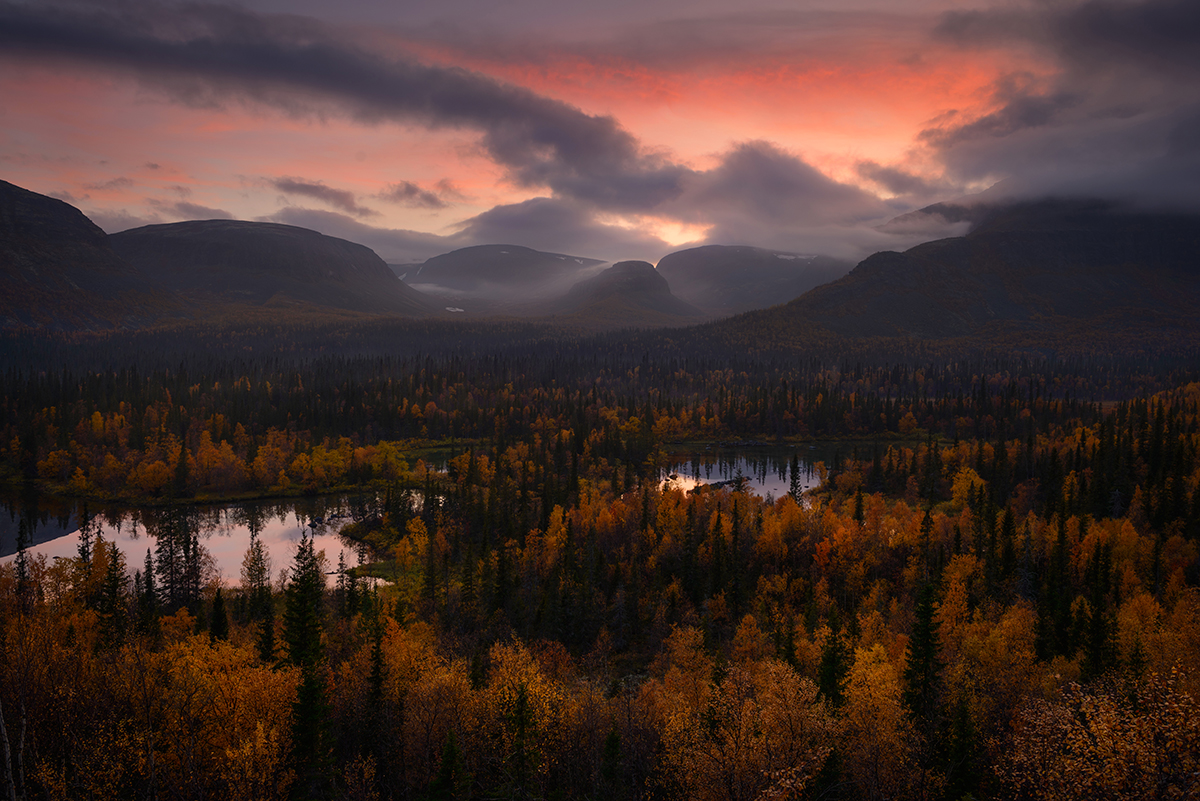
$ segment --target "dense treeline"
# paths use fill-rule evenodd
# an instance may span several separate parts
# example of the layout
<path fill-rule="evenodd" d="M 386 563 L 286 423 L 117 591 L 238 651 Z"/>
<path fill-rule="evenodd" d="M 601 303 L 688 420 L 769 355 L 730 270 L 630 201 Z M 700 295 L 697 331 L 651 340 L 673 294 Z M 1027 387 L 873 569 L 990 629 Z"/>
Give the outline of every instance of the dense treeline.
<path fill-rule="evenodd" d="M 379 562 L 357 570 L 325 564 L 308 542 L 284 568 L 253 538 L 236 588 L 212 581 L 187 514 L 174 504 L 155 516 L 152 549 L 134 566 L 87 526 L 78 557 L 47 563 L 22 551 L 0 573 L 0 720 L 8 797 L 349 798 L 1185 798 L 1200 792 L 1200 677 L 1185 672 L 1200 656 L 1200 384 L 1120 359 L 930 358 L 919 363 L 643 358 L 618 347 L 538 354 L 324 357 L 302 366 L 263 358 L 183 370 L 9 371 L 4 378 L 4 458 L 15 480 L 68 486 L 84 494 L 164 497 L 356 486 L 366 491 L 346 534 L 370 545 Z M 685 491 L 658 481 L 657 458 L 664 441 L 742 437 L 774 441 L 811 436 L 850 438 L 815 492 L 762 499 L 736 486 Z M 455 439 L 444 473 L 406 454 L 408 441 Z M 392 583 L 367 590 L 367 571 Z"/>
<path fill-rule="evenodd" d="M 111 360 L 128 364 L 96 369 L 98 343 L 21 341 L 0 379 L 0 455 L 14 476 L 75 493 L 139 499 L 244 493 L 323 491 L 390 473 L 393 441 L 527 439 L 534 433 L 570 430 L 572 453 L 641 467 L 657 445 L 689 439 L 943 437 L 1024 440 L 1069 419 L 1089 424 L 1101 416 L 1101 403 L 1140 398 L 1194 379 L 1194 362 L 1106 357 L 929 357 L 915 367 L 865 347 L 856 359 L 720 356 L 690 350 L 651 355 L 634 336 L 554 341 L 544 329 L 527 326 L 476 331 L 499 342 L 490 352 L 469 335 L 454 337 L 426 322 L 435 331 L 415 338 L 439 354 L 320 355 L 302 347 L 300 356 L 282 354 L 261 342 L 278 342 L 279 332 L 214 333 L 188 351 L 169 334 L 151 343 L 129 333 L 138 345 L 126 353 L 117 339 Z M 53 370 L 31 359 L 41 348 L 54 348 Z"/>

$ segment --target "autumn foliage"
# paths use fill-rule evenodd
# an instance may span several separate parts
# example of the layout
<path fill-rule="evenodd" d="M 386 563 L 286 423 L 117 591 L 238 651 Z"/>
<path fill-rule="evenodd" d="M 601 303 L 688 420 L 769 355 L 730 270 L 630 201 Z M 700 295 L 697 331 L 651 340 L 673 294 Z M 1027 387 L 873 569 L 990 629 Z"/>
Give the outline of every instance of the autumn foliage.
<path fill-rule="evenodd" d="M 1190 798 L 1199 793 L 1200 528 L 1200 385 L 1123 368 L 1061 364 L 1043 374 L 1017 362 L 976 370 L 964 361 L 921 367 L 655 365 L 614 359 L 587 381 L 568 363 L 536 376 L 507 369 L 520 362 L 423 361 L 411 372 L 324 363 L 276 382 L 267 370 L 188 377 L 111 372 L 73 381 L 8 374 L 1 459 L 21 486 L 162 503 L 158 555 L 131 565 L 99 537 L 75 558 L 46 562 L 23 549 L 0 570 L 0 755 L 9 798 L 656 798 L 741 799 Z M 179 510 L 196 497 L 331 491 L 351 487 L 364 501 L 342 533 L 369 546 L 375 563 L 352 571 L 302 551 L 276 582 L 260 543 L 250 545 L 241 586 L 221 586 L 200 568 L 203 547 Z M 785 445 L 816 434 L 847 439 L 812 493 L 760 498 L 737 484 L 686 491 L 659 480 L 666 442 L 750 437 Z M 447 451 L 443 470 L 411 452 L 435 437 Z M 368 590 L 368 572 L 389 582 Z M 1107 386 L 1117 401 L 1091 398 Z"/>

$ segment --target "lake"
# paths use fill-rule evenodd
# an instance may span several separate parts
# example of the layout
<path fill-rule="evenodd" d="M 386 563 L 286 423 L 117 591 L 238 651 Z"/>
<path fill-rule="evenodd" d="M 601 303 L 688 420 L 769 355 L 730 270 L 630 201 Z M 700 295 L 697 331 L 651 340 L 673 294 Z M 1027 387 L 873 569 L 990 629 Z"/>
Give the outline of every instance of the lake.
<path fill-rule="evenodd" d="M 301 536 L 306 532 L 313 536 L 315 549 L 324 551 L 330 571 L 336 568 L 340 555 L 350 567 L 367 560 L 361 546 L 337 534 L 344 524 L 362 516 L 377 502 L 374 494 L 256 501 L 231 504 L 144 507 L 84 504 L 73 499 L 24 493 L 0 494 L 0 564 L 16 558 L 18 530 L 23 521 L 30 534 L 29 554 L 45 554 L 48 559 L 76 557 L 78 553 L 80 520 L 86 510 L 94 527 L 108 542 L 116 542 L 124 554 L 130 571 L 141 568 L 148 548 L 153 551 L 157 542 L 155 533 L 164 527 L 184 525 L 195 531 L 225 586 L 239 585 L 241 565 L 253 531 L 257 531 L 270 555 L 273 577 L 292 564 Z M 799 461 L 800 489 L 807 490 L 819 484 L 816 461 L 828 462 L 850 452 L 845 443 L 782 446 L 738 443 L 672 452 L 660 480 L 688 491 L 700 484 L 728 483 L 744 479 L 750 492 L 779 499 L 791 486 L 790 466 L 794 455 Z"/>
<path fill-rule="evenodd" d="M 844 444 L 821 443 L 780 446 L 753 444 L 714 445 L 701 450 L 688 450 L 669 453 L 669 465 L 659 477 L 667 484 L 689 490 L 699 485 L 721 484 L 730 486 L 743 479 L 749 491 L 760 496 L 770 496 L 776 499 L 789 492 L 791 485 L 790 467 L 794 456 L 799 462 L 799 484 L 801 491 L 816 487 L 821 481 L 816 465 L 819 460 L 829 463 L 839 454 L 848 455 L 851 450 Z"/>
<path fill-rule="evenodd" d="M 155 532 L 168 525 L 185 525 L 195 531 L 225 586 L 239 585 L 241 566 L 252 532 L 256 531 L 269 552 L 273 578 L 291 565 L 303 533 L 313 536 L 315 550 L 325 552 L 329 571 L 335 570 L 342 555 L 349 567 L 360 563 L 361 546 L 337 534 L 342 526 L 363 513 L 374 497 L 350 496 L 259 501 L 233 504 L 157 507 L 86 506 L 71 499 L 27 495 L 0 497 L 0 562 L 8 562 L 16 557 L 18 532 L 22 522 L 32 531 L 30 555 L 45 554 L 48 559 L 76 557 L 79 549 L 81 516 L 87 508 L 94 532 L 98 531 L 106 541 L 115 542 L 124 554 L 129 572 L 142 567 L 148 547 L 153 552 L 156 542 Z M 326 579 L 330 584 L 337 578 L 329 574 Z"/>

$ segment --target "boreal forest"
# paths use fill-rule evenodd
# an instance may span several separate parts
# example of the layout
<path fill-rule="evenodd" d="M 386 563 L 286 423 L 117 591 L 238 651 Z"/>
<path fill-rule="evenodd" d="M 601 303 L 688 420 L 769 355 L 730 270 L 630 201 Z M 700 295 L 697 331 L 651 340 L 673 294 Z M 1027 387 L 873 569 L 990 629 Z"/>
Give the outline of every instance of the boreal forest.
<path fill-rule="evenodd" d="M 379 322 L 197 326 L 138 332 L 4 334 L 0 396 L 0 458 L 18 550 L 0 569 L 0 750 L 5 796 L 14 799 L 936 799 L 1195 798 L 1200 791 L 1200 367 L 1190 345 L 1113 353 L 881 339 L 758 350 L 719 340 L 706 328 L 635 333 L 566 333 L 533 323 Z M 252 532 L 238 576 L 215 577 L 189 513 L 198 503 L 340 495 L 356 499 L 346 519 L 309 521 L 359 547 L 360 564 L 335 563 L 306 536 L 294 553 L 271 553 Z M 837 446 L 805 491 L 792 455 L 789 490 L 762 496 L 741 480 L 684 488 L 666 478 L 668 451 L 725 442 L 797 450 L 808 442 Z M 78 555 L 51 560 L 30 550 L 46 496 L 82 502 Z M 146 558 L 130 558 L 104 537 L 101 523 L 120 504 L 144 509 Z"/>

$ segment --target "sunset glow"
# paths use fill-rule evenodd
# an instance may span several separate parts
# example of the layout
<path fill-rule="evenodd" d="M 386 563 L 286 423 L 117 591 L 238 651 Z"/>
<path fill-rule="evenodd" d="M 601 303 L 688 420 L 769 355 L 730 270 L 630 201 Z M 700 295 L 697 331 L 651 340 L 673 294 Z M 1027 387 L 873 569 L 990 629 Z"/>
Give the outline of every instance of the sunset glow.
<path fill-rule="evenodd" d="M 125 18 L 130 5 L 84 12 L 71 4 L 46 17 L 26 2 L 3 3 L 6 33 L 0 41 L 0 160 L 6 179 L 76 203 L 108 230 L 208 215 L 293 222 L 369 243 L 389 259 L 411 260 L 494 236 L 541 248 L 564 238 L 543 219 L 524 218 L 522 209 L 558 209 L 582 226 L 573 246 L 605 258 L 641 248 L 648 259 L 690 241 L 739 242 L 807 251 L 823 245 L 812 230 L 842 227 L 842 251 L 851 252 L 871 227 L 915 207 L 985 189 L 999 180 L 1037 192 L 1078 183 L 1118 186 L 1103 174 L 1106 154 L 1120 148 L 1136 163 L 1161 159 L 1171 110 L 1195 98 L 1166 65 L 1132 59 L 1127 69 L 1086 64 L 1115 30 L 1070 29 L 1083 9 L 920 3 L 882 10 L 867 2 L 843 9 L 750 7 L 738 13 L 665 2 L 620 11 L 598 26 L 594 7 L 531 7 L 485 31 L 465 7 L 415 8 L 405 19 L 363 0 L 335 15 L 280 17 L 266 0 L 223 13 L 214 6 L 146 3 L 136 24 Z M 784 161 L 753 178 L 731 165 L 747 147 Z M 727 187 L 755 186 L 754 205 L 731 200 Z M 626 240 L 603 243 L 620 218 L 654 222 L 616 225 Z M 764 229 L 760 202 L 781 211 Z M 771 172 L 798 176 L 768 187 Z"/>

